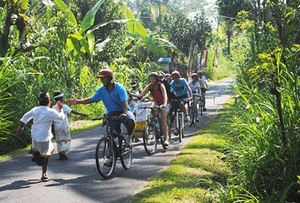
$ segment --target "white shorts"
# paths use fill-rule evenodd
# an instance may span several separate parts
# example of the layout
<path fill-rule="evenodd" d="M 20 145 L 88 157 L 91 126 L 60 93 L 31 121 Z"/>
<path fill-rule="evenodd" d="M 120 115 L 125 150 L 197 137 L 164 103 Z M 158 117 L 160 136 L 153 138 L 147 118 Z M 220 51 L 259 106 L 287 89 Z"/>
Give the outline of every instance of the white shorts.
<path fill-rule="evenodd" d="M 52 142 L 51 141 L 43 142 L 38 142 L 34 140 L 32 140 L 32 150 L 34 150 L 39 152 L 41 156 L 48 157 L 54 153 L 55 149 Z"/>
<path fill-rule="evenodd" d="M 57 140 L 57 150 L 58 154 L 60 152 L 64 152 L 68 154 L 70 150 L 71 146 L 71 141 L 60 141 L 58 142 Z"/>

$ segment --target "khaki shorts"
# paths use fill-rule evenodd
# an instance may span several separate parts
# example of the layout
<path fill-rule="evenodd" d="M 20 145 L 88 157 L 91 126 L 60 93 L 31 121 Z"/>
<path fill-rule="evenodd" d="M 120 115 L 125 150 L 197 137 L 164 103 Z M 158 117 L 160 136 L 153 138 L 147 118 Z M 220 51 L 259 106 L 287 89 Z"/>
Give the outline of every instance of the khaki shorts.
<path fill-rule="evenodd" d="M 39 152 L 41 156 L 45 157 L 49 157 L 50 156 L 54 153 L 55 149 L 52 142 L 51 141 L 43 142 L 38 142 L 34 140 L 32 140 L 32 150 L 38 151 Z"/>

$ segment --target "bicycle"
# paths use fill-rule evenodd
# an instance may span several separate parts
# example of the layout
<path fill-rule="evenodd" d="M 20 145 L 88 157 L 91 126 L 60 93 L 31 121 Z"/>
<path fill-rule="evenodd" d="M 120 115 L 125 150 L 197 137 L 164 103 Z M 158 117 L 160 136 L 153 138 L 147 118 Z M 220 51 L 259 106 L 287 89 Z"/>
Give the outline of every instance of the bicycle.
<path fill-rule="evenodd" d="M 129 140 L 129 136 L 126 138 L 122 135 L 120 130 L 121 124 L 119 120 L 119 116 L 113 116 L 109 117 L 97 118 L 102 119 L 105 127 L 105 133 L 104 137 L 100 138 L 97 144 L 96 149 L 95 157 L 97 169 L 100 174 L 103 178 L 107 178 L 111 177 L 113 172 L 115 168 L 117 159 L 119 158 L 124 169 L 126 170 L 131 167 L 132 159 L 132 147 Z M 119 122 L 117 123 L 117 129 L 111 129 L 110 124 L 115 121 Z"/>
<path fill-rule="evenodd" d="M 199 107 L 200 113 L 202 116 L 202 111 L 203 105 L 202 96 L 198 95 L 193 95 L 193 99 L 192 99 L 190 104 L 189 106 L 188 113 L 190 117 L 190 121 L 189 125 L 190 127 L 195 123 L 195 119 L 197 119 L 198 112 L 196 111 L 198 111 L 197 107 L 199 103 Z M 195 103 L 195 98 L 199 98 L 196 104 Z M 202 103 L 202 107 L 201 105 Z"/>
<path fill-rule="evenodd" d="M 148 116 L 148 118 L 147 123 L 148 123 L 146 132 L 143 135 L 143 144 L 146 152 L 150 155 L 154 154 L 156 151 L 159 140 L 161 140 L 161 144 L 164 149 L 165 149 L 169 148 L 165 145 L 165 141 L 162 135 L 162 126 L 160 122 L 161 116 L 161 111 L 162 111 L 161 107 L 157 106 L 157 107 L 144 107 L 151 110 L 151 112 Z M 154 108 L 158 109 L 157 110 L 157 112 L 155 116 L 153 116 L 153 112 Z"/>
<path fill-rule="evenodd" d="M 184 114 L 181 108 L 181 105 L 179 105 L 183 102 L 185 104 L 190 100 L 188 99 L 182 99 L 175 98 L 171 99 L 172 104 L 171 107 L 170 116 L 171 122 L 172 124 L 175 119 L 175 132 L 177 132 L 176 134 L 174 133 L 175 136 L 178 132 L 178 136 L 179 142 L 182 142 L 182 140 L 184 137 L 184 126 L 185 128 Z"/>

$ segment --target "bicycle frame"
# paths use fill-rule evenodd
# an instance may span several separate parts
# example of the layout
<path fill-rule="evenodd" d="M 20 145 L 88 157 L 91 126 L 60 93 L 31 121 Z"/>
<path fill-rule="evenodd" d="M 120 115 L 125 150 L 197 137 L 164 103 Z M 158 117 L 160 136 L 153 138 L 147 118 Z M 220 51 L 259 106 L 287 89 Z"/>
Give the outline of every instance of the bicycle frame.
<path fill-rule="evenodd" d="M 121 124 L 119 121 L 119 116 L 113 116 L 108 118 L 106 117 L 99 119 L 105 119 L 105 128 L 106 130 L 104 136 L 99 140 L 97 144 L 95 157 L 96 161 L 96 164 L 99 174 L 105 178 L 107 178 L 111 176 L 115 168 L 117 158 L 120 158 L 122 165 L 124 169 L 129 169 L 131 165 L 132 159 L 131 152 L 132 154 L 132 147 L 126 142 L 125 138 L 121 134 Z M 114 129 L 112 129 L 112 122 L 117 122 Z"/>

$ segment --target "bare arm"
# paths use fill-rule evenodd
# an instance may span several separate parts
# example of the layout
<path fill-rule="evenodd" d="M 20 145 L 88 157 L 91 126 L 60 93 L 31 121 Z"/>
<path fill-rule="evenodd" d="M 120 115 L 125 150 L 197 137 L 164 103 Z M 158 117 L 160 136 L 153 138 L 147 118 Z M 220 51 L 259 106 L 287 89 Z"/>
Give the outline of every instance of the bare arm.
<path fill-rule="evenodd" d="M 162 84 L 161 83 L 160 88 L 161 92 L 163 96 L 164 101 L 163 105 L 166 106 L 167 104 L 167 94 L 165 86 Z"/>
<path fill-rule="evenodd" d="M 186 86 L 189 92 L 190 97 L 192 97 L 193 94 L 191 89 L 189 85 L 190 84 L 186 84 Z"/>
<path fill-rule="evenodd" d="M 72 110 L 71 113 L 78 115 L 85 116 L 89 116 L 87 114 L 81 113 L 74 110 Z"/>
<path fill-rule="evenodd" d="M 143 91 L 139 94 L 134 94 L 129 92 L 128 94 L 131 96 L 138 97 L 136 98 L 141 98 L 145 96 L 148 92 L 150 89 L 150 84 L 148 84 Z"/>
<path fill-rule="evenodd" d="M 81 100 L 79 100 L 74 97 L 69 99 L 69 103 L 70 105 L 83 104 L 89 104 L 94 102 L 94 100 L 93 102 L 91 98 L 79 99 Z"/>

